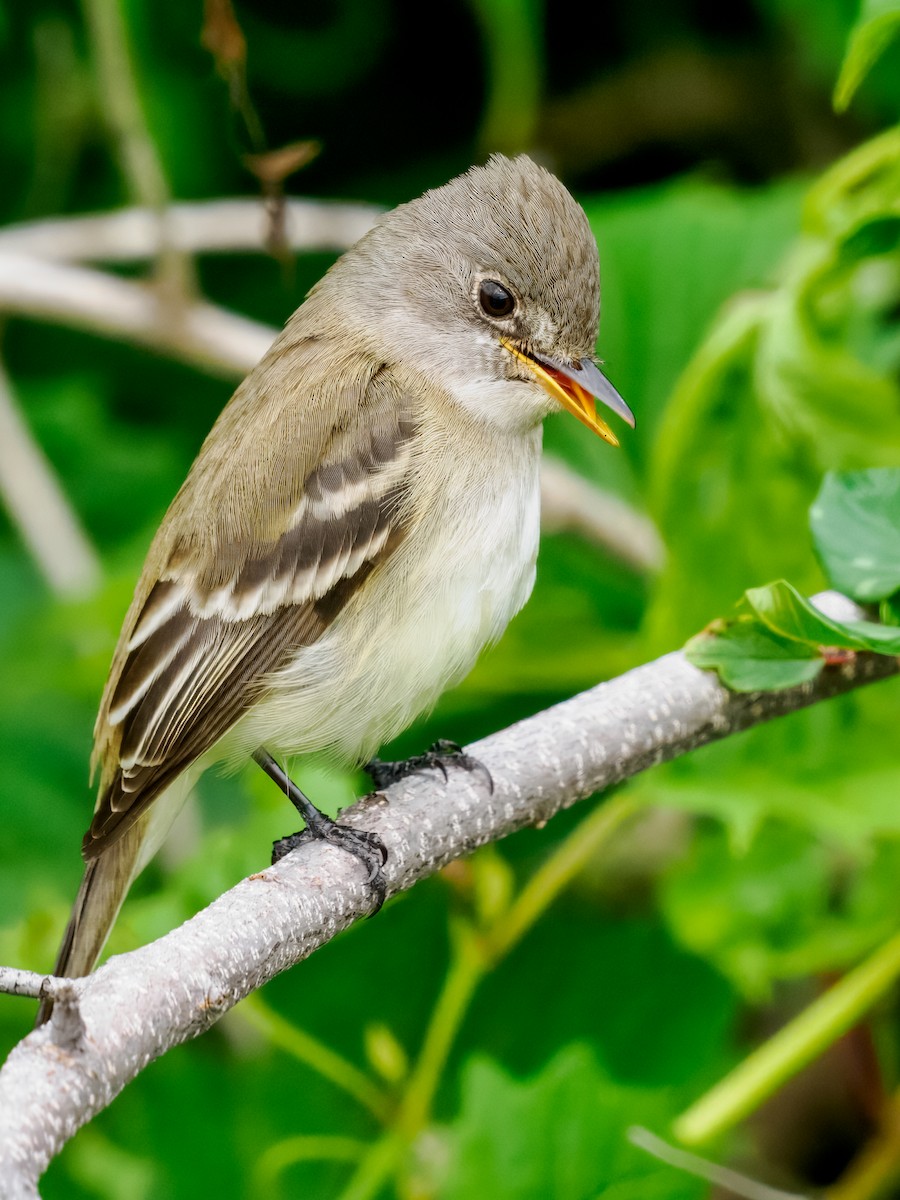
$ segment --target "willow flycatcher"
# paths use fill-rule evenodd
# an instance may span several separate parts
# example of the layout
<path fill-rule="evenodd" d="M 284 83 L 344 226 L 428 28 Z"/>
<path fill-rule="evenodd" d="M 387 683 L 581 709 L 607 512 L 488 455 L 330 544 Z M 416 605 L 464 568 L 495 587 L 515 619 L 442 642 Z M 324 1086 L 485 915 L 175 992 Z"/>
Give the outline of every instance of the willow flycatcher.
<path fill-rule="evenodd" d="M 542 419 L 562 407 L 614 445 L 617 439 L 596 412 L 595 398 L 633 425 L 633 415 L 594 363 L 600 298 L 597 249 L 586 215 L 559 181 L 528 158 L 496 158 L 384 216 L 319 282 L 218 418 L 152 543 L 120 636 L 96 724 L 93 765 L 100 779 L 95 815 L 82 847 L 87 867 L 57 962 L 56 975 L 77 976 L 92 970 L 130 883 L 153 854 L 200 773 L 213 762 L 238 763 L 251 756 L 278 777 L 274 755 L 325 754 L 344 764 L 362 764 L 468 672 L 485 644 L 498 637 L 532 591 L 539 536 L 539 465 Z M 295 788 L 292 795 L 314 832 L 350 849 L 378 874 L 380 842 L 322 817 Z"/>

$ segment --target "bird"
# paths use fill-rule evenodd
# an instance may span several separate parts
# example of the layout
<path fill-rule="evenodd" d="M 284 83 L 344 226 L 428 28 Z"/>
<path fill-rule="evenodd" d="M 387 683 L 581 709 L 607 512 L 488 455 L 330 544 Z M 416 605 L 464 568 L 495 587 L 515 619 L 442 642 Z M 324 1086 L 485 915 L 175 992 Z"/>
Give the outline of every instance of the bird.
<path fill-rule="evenodd" d="M 234 766 L 254 757 L 299 807 L 311 829 L 360 857 L 374 880 L 387 854 L 379 839 L 321 815 L 278 765 L 286 756 L 316 754 L 342 764 L 362 765 L 468 673 L 484 646 L 498 638 L 532 591 L 539 549 L 541 422 L 551 412 L 565 410 L 614 446 L 618 439 L 596 410 L 597 400 L 633 427 L 634 417 L 595 360 L 600 300 L 598 249 L 585 213 L 558 178 L 529 158 L 497 156 L 384 215 L 317 283 L 217 418 L 152 542 L 116 647 L 95 727 L 92 771 L 98 778 L 97 804 L 82 847 L 84 874 L 53 974 L 81 977 L 94 969 L 130 884 L 158 848 L 200 774 L 214 763 Z"/>

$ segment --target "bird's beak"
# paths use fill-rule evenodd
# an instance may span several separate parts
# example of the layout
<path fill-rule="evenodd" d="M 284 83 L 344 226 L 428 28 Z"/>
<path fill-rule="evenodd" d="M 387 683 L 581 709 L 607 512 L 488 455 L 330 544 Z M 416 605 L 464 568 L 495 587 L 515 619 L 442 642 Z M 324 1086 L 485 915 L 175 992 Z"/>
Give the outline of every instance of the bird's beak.
<path fill-rule="evenodd" d="M 618 439 L 606 423 L 597 415 L 595 401 L 599 400 L 634 428 L 635 418 L 629 407 L 593 362 L 586 358 L 572 366 L 550 357 L 527 354 L 506 338 L 500 338 L 501 344 L 518 359 L 527 365 L 547 392 L 583 423 L 613 446 L 619 446 Z"/>

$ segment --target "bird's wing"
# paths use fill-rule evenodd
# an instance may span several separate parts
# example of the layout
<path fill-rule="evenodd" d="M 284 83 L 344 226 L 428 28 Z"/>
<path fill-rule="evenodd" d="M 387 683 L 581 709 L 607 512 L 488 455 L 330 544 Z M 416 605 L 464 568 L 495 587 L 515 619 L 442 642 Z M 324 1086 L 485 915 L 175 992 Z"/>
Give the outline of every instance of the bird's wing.
<path fill-rule="evenodd" d="M 316 641 L 360 587 L 402 540 L 411 520 L 407 503 L 416 407 L 397 386 L 389 371 L 375 363 L 342 379 L 339 368 L 316 369 L 316 347 L 295 347 L 290 358 L 291 379 L 278 380 L 278 364 L 253 373 L 217 422 L 154 542 L 118 647 L 95 731 L 95 760 L 101 767 L 100 791 L 93 821 L 82 846 L 88 861 L 121 836 L 187 766 L 210 748 L 263 693 L 266 677 L 286 664 L 297 650 Z M 309 398 L 296 392 L 314 380 Z M 206 503 L 195 503 L 202 490 Z"/>

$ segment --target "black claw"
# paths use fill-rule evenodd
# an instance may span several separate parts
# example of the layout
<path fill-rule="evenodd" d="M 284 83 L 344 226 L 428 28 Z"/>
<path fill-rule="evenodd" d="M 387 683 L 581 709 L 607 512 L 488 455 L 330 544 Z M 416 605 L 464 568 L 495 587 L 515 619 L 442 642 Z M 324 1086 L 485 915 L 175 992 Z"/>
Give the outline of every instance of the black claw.
<path fill-rule="evenodd" d="M 371 760 L 363 766 L 363 770 L 368 774 L 376 791 L 385 789 L 402 777 L 396 773 L 397 763 L 383 761 L 376 757 Z"/>
<path fill-rule="evenodd" d="M 463 749 L 461 745 L 450 739 L 441 738 L 434 742 L 427 753 L 438 754 L 448 756 L 463 755 Z"/>
<path fill-rule="evenodd" d="M 387 863 L 388 851 L 382 840 L 377 834 L 338 823 L 319 811 L 266 751 L 259 749 L 253 757 L 287 795 L 306 821 L 306 829 L 287 836 L 273 843 L 272 864 L 276 863 L 288 853 L 309 841 L 323 840 L 353 855 L 368 868 L 367 885 L 372 889 L 375 905 L 369 916 L 374 916 L 385 902 L 387 881 L 381 868 Z"/>
<path fill-rule="evenodd" d="M 481 774 L 484 778 L 489 791 L 493 794 L 494 786 L 490 773 L 483 763 L 469 755 L 456 743 L 447 739 L 438 739 L 426 753 L 398 762 L 385 762 L 376 758 L 365 765 L 364 769 L 370 776 L 376 790 L 381 790 L 415 773 L 425 770 L 440 770 L 445 782 L 449 779 L 448 768 L 454 767 Z"/>
<path fill-rule="evenodd" d="M 368 869 L 367 884 L 374 894 L 375 904 L 369 916 L 374 916 L 381 908 L 385 900 L 387 883 L 386 878 L 382 869 L 388 858 L 388 851 L 382 839 L 376 834 L 333 822 L 324 834 L 324 839 L 358 858 Z"/>
<path fill-rule="evenodd" d="M 273 842 L 271 862 L 274 866 L 284 857 L 299 846 L 313 839 L 308 830 L 301 830 Z"/>
<path fill-rule="evenodd" d="M 326 841 L 359 859 L 368 870 L 366 882 L 374 894 L 375 906 L 369 915 L 374 916 L 383 906 L 386 896 L 387 881 L 382 869 L 388 858 L 388 851 L 383 841 L 377 834 L 332 822 L 326 816 L 323 823 L 314 829 L 310 827 L 286 836 L 273 843 L 272 864 L 276 864 L 287 854 L 305 844 L 319 840 Z"/>

